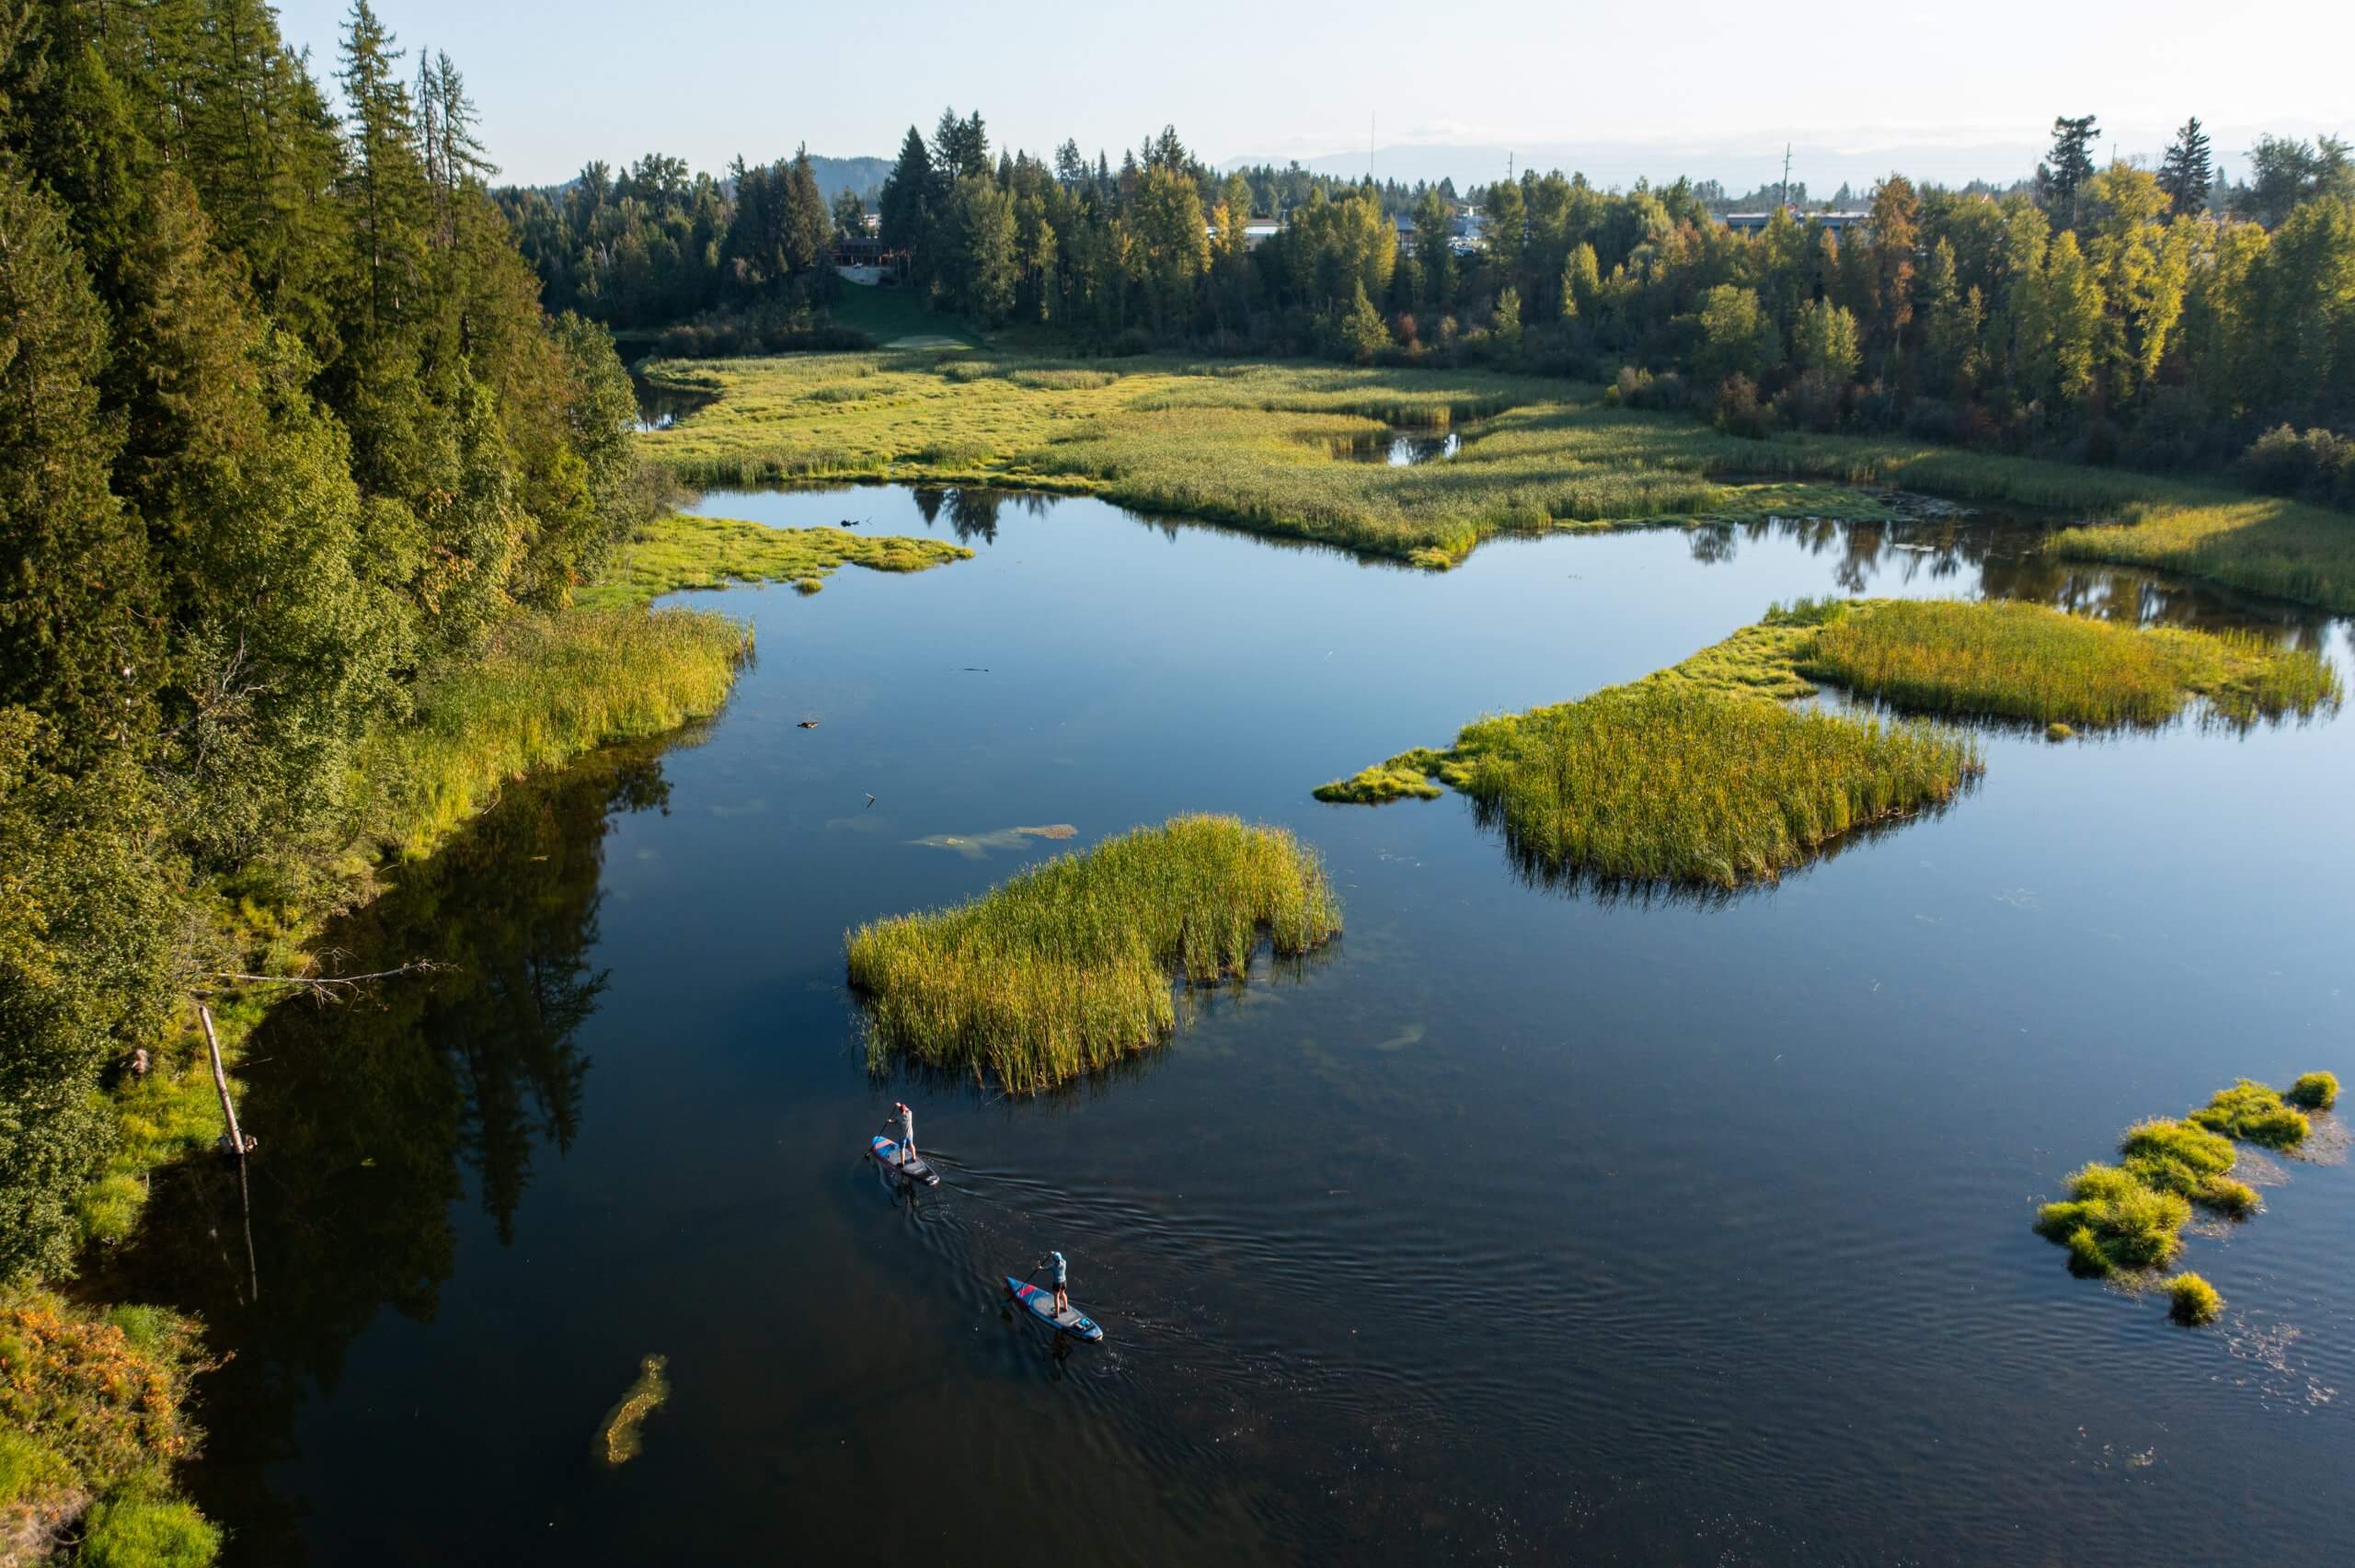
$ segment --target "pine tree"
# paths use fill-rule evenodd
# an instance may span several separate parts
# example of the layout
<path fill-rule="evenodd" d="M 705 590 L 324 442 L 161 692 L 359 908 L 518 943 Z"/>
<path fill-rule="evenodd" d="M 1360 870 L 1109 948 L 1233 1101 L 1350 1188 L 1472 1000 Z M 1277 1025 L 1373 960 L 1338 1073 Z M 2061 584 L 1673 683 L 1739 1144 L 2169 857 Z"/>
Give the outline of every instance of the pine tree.
<path fill-rule="evenodd" d="M 2053 142 L 2046 160 L 2036 172 L 2039 197 L 2048 210 L 2058 215 L 2065 210 L 2067 223 L 2075 223 L 2080 189 L 2095 171 L 2091 144 L 2101 136 L 2093 115 L 2077 118 L 2057 117 L 2053 123 Z"/>
<path fill-rule="evenodd" d="M 2165 155 L 2158 178 L 2161 187 L 2169 198 L 2172 212 L 2178 216 L 2196 215 L 2205 211 L 2212 183 L 2211 143 L 2197 116 L 2187 120 Z"/>

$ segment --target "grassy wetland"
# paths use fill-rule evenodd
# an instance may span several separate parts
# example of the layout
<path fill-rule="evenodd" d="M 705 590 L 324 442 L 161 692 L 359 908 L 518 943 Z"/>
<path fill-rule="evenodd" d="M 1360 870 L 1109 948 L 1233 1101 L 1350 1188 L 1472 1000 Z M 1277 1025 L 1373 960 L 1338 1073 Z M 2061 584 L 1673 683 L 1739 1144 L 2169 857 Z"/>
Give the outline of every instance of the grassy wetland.
<path fill-rule="evenodd" d="M 574 595 L 582 608 L 609 608 L 645 602 L 662 594 L 682 589 L 717 589 L 739 582 L 790 581 L 803 592 L 816 591 L 825 577 L 845 563 L 881 572 L 909 573 L 971 557 L 970 548 L 941 541 L 901 535 L 871 536 L 843 527 L 779 528 L 741 520 L 669 513 L 638 529 L 601 578 Z"/>
<path fill-rule="evenodd" d="M 2341 699 L 2336 670 L 2312 651 L 2285 649 L 2250 635 L 2125 626 L 2018 601 L 1881 601 L 1831 616 L 1805 641 L 1794 664 L 1798 672 L 1913 712 L 2074 726 L 2162 723 L 2176 716 L 2193 695 L 2205 696 L 2221 715 L 2240 722 L 2310 713 Z"/>
<path fill-rule="evenodd" d="M 732 361 L 657 361 L 645 369 L 653 383 L 713 399 L 688 418 L 642 438 L 646 453 L 689 485 L 752 485 L 810 478 L 863 478 L 994 485 L 1090 493 L 1141 509 L 1172 511 L 1435 567 L 1452 566 L 1493 534 L 1780 515 L 1870 519 L 1887 509 L 1856 486 L 1901 486 L 1982 503 L 2062 510 L 2085 521 L 2055 536 L 2051 548 L 2067 557 L 2144 565 L 2339 610 L 2355 610 L 2355 530 L 2331 509 L 2217 486 L 1874 437 L 1786 434 L 1752 441 L 1680 416 L 1603 406 L 1591 386 L 1497 373 L 1148 359 L 1071 361 L 965 351 L 901 350 Z M 1483 428 L 1453 459 L 1398 466 L 1349 461 L 1395 426 L 1441 429 L 1477 419 Z"/>
<path fill-rule="evenodd" d="M 2072 1271 L 2093 1276 L 2141 1276 L 2168 1265 L 2179 1253 L 2196 1206 L 2234 1221 L 2248 1219 L 2261 1207 L 2256 1189 L 2230 1175 L 2238 1162 L 2236 1140 L 2272 1150 L 2293 1150 L 2311 1134 L 2309 1120 L 2269 1086 L 2244 1079 L 2180 1119 L 2159 1117 L 2136 1123 L 2120 1137 L 2118 1164 L 2090 1163 L 2070 1173 L 2067 1198 L 2040 1207 L 2033 1227 L 2039 1235 L 2067 1250 Z M 2188 1323 L 2212 1322 L 2222 1311 L 2222 1299 L 2203 1277 L 2186 1273 L 2165 1281 L 2176 1317 Z M 2336 1079 L 2326 1072 L 2303 1075 L 2287 1094 L 2317 1104 L 2326 1088 L 2335 1099 Z"/>
<path fill-rule="evenodd" d="M 1244 971 L 1263 931 L 1280 956 L 1304 955 L 1340 931 L 1338 900 L 1316 856 L 1286 832 L 1220 816 L 1185 816 L 1108 840 L 1087 852 L 1050 860 L 961 907 L 872 921 L 846 936 L 849 978 L 868 1006 L 870 1066 L 880 1070 L 898 1059 L 994 1079 L 1014 1093 L 1041 1091 L 1161 1043 L 1176 1027 L 1171 973 L 1198 987 Z"/>

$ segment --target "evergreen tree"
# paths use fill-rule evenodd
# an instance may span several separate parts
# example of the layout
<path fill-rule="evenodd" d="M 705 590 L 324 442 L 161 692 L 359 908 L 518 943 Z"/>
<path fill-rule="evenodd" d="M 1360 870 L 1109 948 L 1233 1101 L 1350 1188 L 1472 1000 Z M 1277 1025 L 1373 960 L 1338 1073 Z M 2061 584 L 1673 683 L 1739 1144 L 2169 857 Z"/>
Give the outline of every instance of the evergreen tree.
<path fill-rule="evenodd" d="M 2056 117 L 2052 126 L 2053 141 L 2046 160 L 2037 170 L 2037 184 L 2040 200 L 2056 217 L 2065 212 L 2067 223 L 2074 223 L 2077 215 L 2078 194 L 2082 186 L 2096 172 L 2091 144 L 2101 136 L 2093 115 L 2076 118 Z"/>
<path fill-rule="evenodd" d="M 2168 197 L 2171 212 L 2177 216 L 2195 216 L 2206 210 L 2212 183 L 2211 142 L 2197 116 L 2187 120 L 2166 153 L 2158 177 L 2160 186 Z"/>

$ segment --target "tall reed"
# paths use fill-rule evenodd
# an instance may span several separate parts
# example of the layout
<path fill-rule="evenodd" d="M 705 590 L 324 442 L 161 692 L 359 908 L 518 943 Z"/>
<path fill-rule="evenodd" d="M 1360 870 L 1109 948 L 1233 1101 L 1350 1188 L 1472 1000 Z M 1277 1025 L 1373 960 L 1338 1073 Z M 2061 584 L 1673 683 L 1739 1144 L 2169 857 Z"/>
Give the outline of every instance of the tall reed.
<path fill-rule="evenodd" d="M 967 904 L 943 910 L 888 918 L 860 927 L 846 936 L 849 979 L 868 1004 L 870 1064 L 879 1070 L 901 1055 L 931 1066 L 993 1075 L 1011 1092 L 1036 1093 L 1160 1043 L 1175 1027 L 1171 972 L 1195 986 L 1243 972 L 1262 929 L 1279 955 L 1300 955 L 1328 940 L 1341 928 L 1338 900 L 1317 857 L 1283 830 L 1246 825 L 1232 817 L 1189 815 L 1108 840 L 1086 853 L 1051 859 Z"/>
<path fill-rule="evenodd" d="M 422 854 L 483 806 L 503 782 L 566 761 L 607 742 L 653 736 L 718 710 L 752 643 L 750 628 L 720 615 L 679 610 L 649 612 L 631 610 L 581 610 L 511 618 L 497 626 L 488 648 L 419 681 L 413 722 L 378 731 L 364 749 L 362 773 L 378 792 L 375 831 L 408 855 Z"/>
<path fill-rule="evenodd" d="M 1880 601 L 1824 623 L 1797 661 L 1799 672 L 1914 711 L 2075 725 L 2157 724 L 2176 715 L 2192 692 L 2206 693 L 2221 713 L 2239 720 L 2311 710 L 2339 700 L 2339 681 L 2333 668 L 2314 652 L 2281 647 L 2252 635 L 2164 628 L 2142 630 L 2018 601 Z"/>

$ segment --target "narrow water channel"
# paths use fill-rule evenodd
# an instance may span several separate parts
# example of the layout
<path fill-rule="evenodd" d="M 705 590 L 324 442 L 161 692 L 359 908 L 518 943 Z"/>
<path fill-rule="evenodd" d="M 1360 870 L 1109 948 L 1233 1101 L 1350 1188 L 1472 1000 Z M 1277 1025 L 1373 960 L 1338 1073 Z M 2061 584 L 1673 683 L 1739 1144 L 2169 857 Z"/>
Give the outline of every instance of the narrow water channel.
<path fill-rule="evenodd" d="M 2315 1562 L 2335 1557 L 2355 1438 L 2355 1184 L 2344 1163 L 2282 1162 L 2255 1220 L 2194 1236 L 2188 1258 L 2232 1304 L 2218 1330 L 2176 1330 L 2159 1304 L 2073 1278 L 2028 1219 L 2130 1120 L 2180 1110 L 2237 1077 L 2355 1070 L 2349 720 L 2232 730 L 2191 723 L 2056 746 L 2023 730 L 1988 731 L 1984 784 L 1949 810 L 1853 845 L 1774 887 L 1724 900 L 1606 898 L 1525 883 L 1462 800 L 1333 808 L 1308 790 L 1483 713 L 1560 700 L 1662 667 L 1802 594 L 2015 595 L 2137 621 L 2250 625 L 2349 658 L 2346 624 L 2035 555 L 2032 528 L 1954 519 L 1499 541 L 1439 577 L 1074 501 L 967 491 L 710 495 L 710 513 L 963 538 L 976 559 L 908 578 L 844 569 L 813 597 L 747 587 L 687 601 L 752 620 L 760 658 L 723 715 L 697 733 L 527 784 L 332 938 L 356 967 L 431 955 L 445 971 L 347 1008 L 282 1008 L 251 1049 L 259 1300 L 240 1301 L 233 1189 L 184 1172 L 157 1197 L 156 1226 L 233 1360 L 205 1380 L 211 1450 L 193 1481 L 247 1563 L 718 1563 L 867 1554 L 1117 1563 Z M 1048 853 L 1193 808 L 1285 823 L 1323 852 L 1346 902 L 1346 936 L 1318 961 L 1202 998 L 1171 1047 L 1068 1093 L 1016 1101 L 968 1082 L 867 1074 L 840 950 L 848 925 L 969 897 Z M 1108 1340 L 1067 1356 L 1001 1310 L 999 1283 L 1057 1247 Z M 600 1466 L 592 1438 L 649 1352 L 666 1356 L 672 1391 L 626 1467 Z M 879 1180 L 863 1142 L 902 1097 L 945 1183 L 912 1198 Z M 1001 830 L 1059 822 L 1066 844 Z"/>

